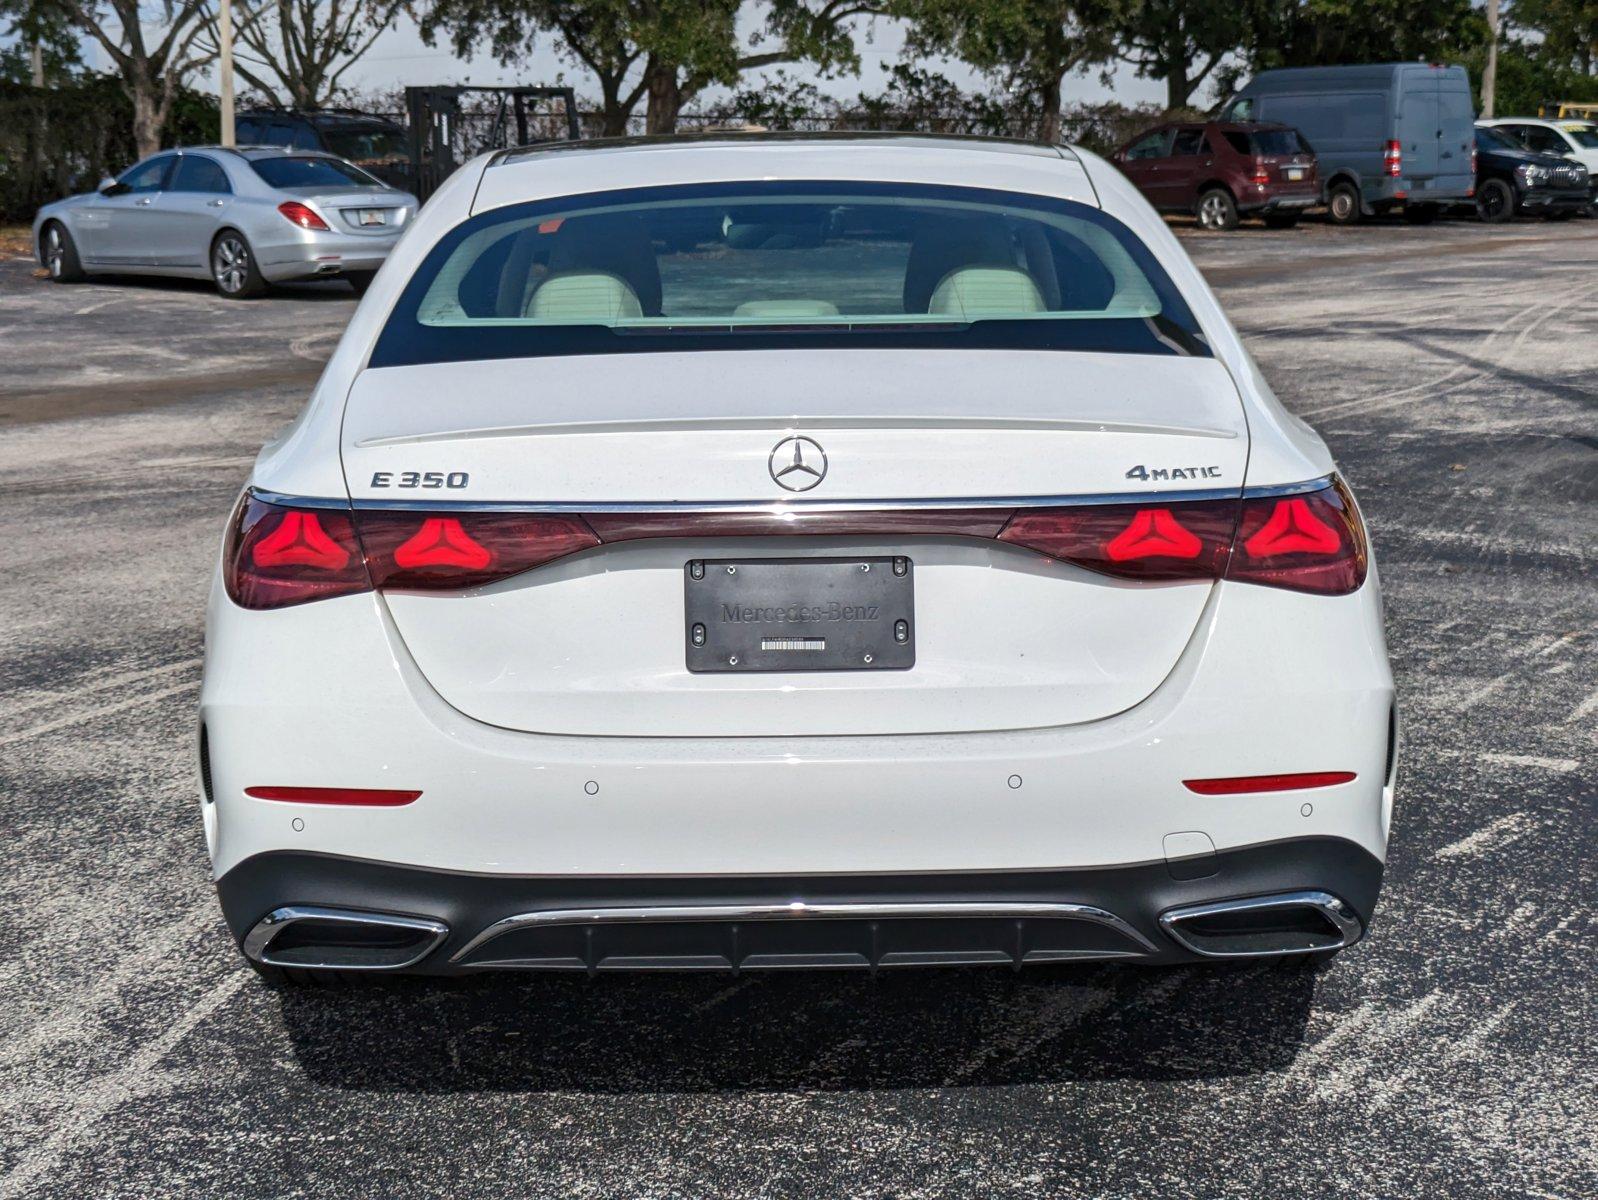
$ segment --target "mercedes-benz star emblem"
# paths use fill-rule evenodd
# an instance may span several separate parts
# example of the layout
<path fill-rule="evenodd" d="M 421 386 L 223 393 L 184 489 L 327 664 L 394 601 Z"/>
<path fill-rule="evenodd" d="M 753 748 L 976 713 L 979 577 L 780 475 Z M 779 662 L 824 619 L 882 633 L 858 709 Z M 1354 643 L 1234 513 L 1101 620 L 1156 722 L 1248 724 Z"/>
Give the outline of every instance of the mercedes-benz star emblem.
<path fill-rule="evenodd" d="M 807 491 L 817 486 L 825 477 L 828 467 L 826 454 L 817 442 L 807 437 L 794 436 L 781 440 L 772 450 L 768 463 L 771 476 L 780 487 L 795 492 Z"/>

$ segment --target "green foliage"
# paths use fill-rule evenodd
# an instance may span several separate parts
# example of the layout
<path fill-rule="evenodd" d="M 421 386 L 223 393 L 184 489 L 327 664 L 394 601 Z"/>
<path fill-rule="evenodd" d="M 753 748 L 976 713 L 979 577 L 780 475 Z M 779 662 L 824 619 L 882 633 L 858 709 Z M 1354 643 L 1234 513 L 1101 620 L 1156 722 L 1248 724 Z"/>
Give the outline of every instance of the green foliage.
<path fill-rule="evenodd" d="M 1193 94 L 1228 55 L 1244 42 L 1248 26 L 1246 8 L 1236 0 L 1133 0 L 1122 9 L 1114 33 L 1120 59 L 1136 66 L 1138 76 L 1166 82 L 1168 108 L 1188 105 Z"/>
<path fill-rule="evenodd" d="M 1517 44 L 1517 52 L 1552 69 L 1566 71 L 1575 76 L 1591 76 L 1598 65 L 1598 0 L 1516 0 L 1506 13 L 1507 22 L 1512 28 L 1536 32 L 1540 36 L 1535 44 Z"/>
<path fill-rule="evenodd" d="M 1485 42 L 1488 32 L 1484 16 L 1466 0 L 1239 0 L 1247 22 L 1240 57 L 1252 71 L 1281 67 L 1407 61 L 1435 61 L 1459 57 Z"/>
<path fill-rule="evenodd" d="M 55 7 L 30 0 L 0 0 L 0 36 L 11 40 L 0 48 L 0 80 L 21 83 L 32 83 L 31 47 L 36 43 L 40 44 L 46 81 L 55 81 L 75 76 L 84 70 L 75 28 L 64 12 Z"/>
<path fill-rule="evenodd" d="M 1495 116 L 1535 116 L 1542 104 L 1562 101 L 1598 103 L 1598 75 L 1587 74 L 1550 61 L 1537 45 L 1513 40 L 1499 43 L 1495 96 Z M 1484 46 L 1461 59 L 1472 80 L 1477 111 L 1481 108 L 1480 83 L 1486 58 Z"/>
<path fill-rule="evenodd" d="M 67 195 L 92 189 L 102 176 L 116 174 L 138 159 L 132 132 L 132 106 L 120 81 L 113 75 L 86 73 L 69 83 L 41 89 L 9 81 L 0 82 L 0 220 L 30 220 L 39 205 Z M 214 143 L 218 137 L 219 114 L 215 98 L 185 88 L 176 94 L 166 136 L 168 145 Z"/>

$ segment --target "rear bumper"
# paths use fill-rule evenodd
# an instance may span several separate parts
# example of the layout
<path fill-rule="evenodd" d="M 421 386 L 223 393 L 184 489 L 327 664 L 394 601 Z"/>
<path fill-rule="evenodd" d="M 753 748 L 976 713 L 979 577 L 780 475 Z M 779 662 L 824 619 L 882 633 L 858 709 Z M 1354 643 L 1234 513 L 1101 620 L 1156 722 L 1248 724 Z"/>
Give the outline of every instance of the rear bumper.
<path fill-rule="evenodd" d="M 254 246 L 258 263 L 264 277 L 271 282 L 339 275 L 351 271 L 375 271 L 380 267 L 399 238 L 399 229 L 389 236 L 344 234 L 336 232 L 303 231 L 289 225 L 291 237 L 279 243 Z"/>
<path fill-rule="evenodd" d="M 1368 851 L 1344 839 L 1312 837 L 1224 851 L 1201 863 L 1165 861 L 1080 870 L 840 876 L 546 878 L 437 871 L 300 852 L 271 852 L 245 860 L 219 879 L 217 887 L 229 926 L 249 957 L 275 965 L 453 974 L 487 969 L 602 970 L 714 970 L 1000 964 L 1018 967 L 1098 958 L 1158 963 L 1202 961 L 1211 957 L 1266 957 L 1349 945 L 1363 934 L 1376 903 L 1383 867 Z M 400 918 L 385 935 L 364 941 L 354 920 L 385 913 Z M 1216 905 L 1231 912 L 1223 929 L 1213 924 Z M 1224 902 L 1270 897 L 1268 907 Z"/>
<path fill-rule="evenodd" d="M 1287 194 L 1268 197 L 1262 201 L 1256 201 L 1239 205 L 1239 212 L 1257 213 L 1302 211 L 1320 203 L 1318 190 L 1303 194 Z"/>

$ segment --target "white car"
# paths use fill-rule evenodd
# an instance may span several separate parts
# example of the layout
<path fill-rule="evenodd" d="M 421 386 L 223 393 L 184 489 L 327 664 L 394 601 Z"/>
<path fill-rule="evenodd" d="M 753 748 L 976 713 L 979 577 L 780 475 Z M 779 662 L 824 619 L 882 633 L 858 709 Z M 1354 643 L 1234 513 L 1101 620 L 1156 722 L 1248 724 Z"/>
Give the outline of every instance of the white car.
<path fill-rule="evenodd" d="M 534 147 L 475 159 L 434 196 L 377 276 L 300 418 L 261 454 L 227 531 L 211 599 L 198 741 L 206 834 L 225 917 L 248 958 L 270 976 L 314 979 L 320 971 L 700 969 L 1326 956 L 1361 937 L 1377 900 L 1391 816 L 1397 725 L 1377 581 L 1360 515 L 1323 442 L 1276 401 L 1206 284 L 1159 217 L 1111 164 L 1069 148 L 972 138 L 738 136 Z"/>

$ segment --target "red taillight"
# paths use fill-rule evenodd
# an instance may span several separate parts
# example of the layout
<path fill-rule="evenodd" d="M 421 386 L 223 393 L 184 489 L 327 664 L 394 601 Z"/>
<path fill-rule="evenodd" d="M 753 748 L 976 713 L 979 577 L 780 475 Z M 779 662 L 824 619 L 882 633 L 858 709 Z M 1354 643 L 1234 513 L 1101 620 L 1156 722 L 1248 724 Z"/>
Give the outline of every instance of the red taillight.
<path fill-rule="evenodd" d="M 1235 546 L 1227 572 L 1227 579 L 1322 594 L 1339 595 L 1355 591 L 1363 584 L 1368 568 L 1368 549 L 1363 527 L 1350 495 L 1339 479 L 1317 492 L 1277 498 L 1245 499 L 1242 504 Z"/>
<path fill-rule="evenodd" d="M 308 230 L 329 231 L 329 227 L 319 214 L 306 205 L 296 201 L 285 201 L 278 206 L 278 210 L 286 219 L 300 227 Z"/>
<path fill-rule="evenodd" d="M 272 609 L 366 590 L 371 587 L 347 509 L 299 509 L 268 503 L 248 494 L 237 507 L 229 531 L 224 556 L 224 579 L 228 595 L 240 606 L 253 609 Z"/>
<path fill-rule="evenodd" d="M 1220 575 L 1232 537 L 1237 510 L 1237 501 L 1209 501 L 1159 506 L 1122 505 L 1022 510 L 1016 514 L 998 535 L 1001 539 L 1098 572 L 1121 577 L 1156 580 L 1214 580 Z"/>
<path fill-rule="evenodd" d="M 1257 185 L 1264 186 L 1270 182 L 1270 176 L 1265 163 L 1261 160 L 1256 160 L 1254 167 L 1253 182 Z"/>
<path fill-rule="evenodd" d="M 378 807 L 394 807 L 410 804 L 422 795 L 420 790 L 271 786 L 258 786 L 245 788 L 245 795 L 258 799 L 294 803 Z"/>
<path fill-rule="evenodd" d="M 1186 780 L 1183 785 L 1193 792 L 1204 795 L 1244 794 L 1326 787 L 1349 782 L 1356 778 L 1355 772 L 1347 771 L 1329 771 Z"/>
<path fill-rule="evenodd" d="M 1386 175 L 1396 178 L 1402 174 L 1402 153 L 1400 141 L 1391 139 L 1386 142 L 1383 155 L 1384 169 Z"/>
<path fill-rule="evenodd" d="M 519 513 L 464 513 L 449 516 L 398 511 L 359 511 L 356 515 L 373 587 L 415 590 L 453 590 L 483 585 L 599 544 L 599 540 L 581 517 Z"/>

